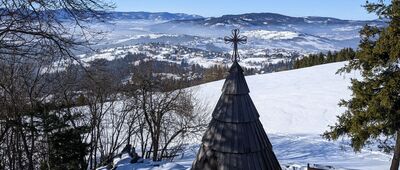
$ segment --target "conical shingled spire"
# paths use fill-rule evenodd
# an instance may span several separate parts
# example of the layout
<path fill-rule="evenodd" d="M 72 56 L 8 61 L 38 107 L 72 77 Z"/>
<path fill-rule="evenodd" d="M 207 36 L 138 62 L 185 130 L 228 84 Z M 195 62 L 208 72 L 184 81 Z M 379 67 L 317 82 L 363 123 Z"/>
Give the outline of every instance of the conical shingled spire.
<path fill-rule="evenodd" d="M 259 115 L 249 95 L 249 90 L 243 74 L 243 70 L 237 62 L 239 55 L 237 45 L 247 41 L 246 37 L 239 36 L 239 30 L 232 30 L 233 37 L 225 37 L 225 41 L 232 42 L 234 46 L 233 59 L 233 64 L 230 69 L 227 77 L 222 89 L 222 94 L 213 112 L 211 121 L 208 128 L 203 137 L 201 146 L 198 155 L 192 166 L 192 170 L 280 170 L 281 168 L 272 149 L 272 146 L 267 136 L 259 119 Z"/>
<path fill-rule="evenodd" d="M 235 59 L 227 77 L 222 90 L 222 94 L 213 112 L 211 121 L 203 137 L 201 146 L 197 157 L 192 166 L 192 170 L 280 170 L 281 168 L 272 149 L 272 146 L 267 136 L 259 119 L 259 115 L 249 95 L 249 90 L 243 74 L 243 70 Z"/>
<path fill-rule="evenodd" d="M 225 82 L 223 86 L 223 93 L 228 94 L 248 94 L 249 92 L 249 90 L 243 74 L 243 70 L 240 66 L 237 61 L 234 61 L 234 62 L 229 71 L 230 74 L 227 77 Z"/>

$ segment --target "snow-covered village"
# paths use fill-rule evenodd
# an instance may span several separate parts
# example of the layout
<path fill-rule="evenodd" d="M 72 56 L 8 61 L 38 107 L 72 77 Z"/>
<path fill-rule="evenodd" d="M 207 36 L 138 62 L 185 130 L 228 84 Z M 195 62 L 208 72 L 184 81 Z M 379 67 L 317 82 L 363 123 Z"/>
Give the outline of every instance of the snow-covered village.
<path fill-rule="evenodd" d="M 0 5 L 0 170 L 399 170 L 400 162 L 400 0 L 338 0 L 332 1 L 310 0 L 200 0 L 137 0 L 1 0 Z"/>

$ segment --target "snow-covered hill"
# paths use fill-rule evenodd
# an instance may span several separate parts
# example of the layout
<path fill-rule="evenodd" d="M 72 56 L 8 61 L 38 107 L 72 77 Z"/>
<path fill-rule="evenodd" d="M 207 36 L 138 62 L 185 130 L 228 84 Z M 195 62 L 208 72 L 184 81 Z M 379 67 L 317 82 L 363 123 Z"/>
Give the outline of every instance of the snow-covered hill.
<path fill-rule="evenodd" d="M 117 20 L 139 20 L 137 19 L 144 20 L 159 20 L 163 21 L 178 20 L 182 20 L 199 19 L 204 17 L 201 17 L 203 16 L 180 13 L 159 12 L 158 12 L 110 12 L 108 16 L 110 18 L 108 19 Z"/>
<path fill-rule="evenodd" d="M 378 20 L 364 21 L 342 20 L 334 18 L 320 17 L 294 17 L 271 13 L 257 13 L 234 15 L 224 15 L 220 17 L 202 18 L 201 16 L 184 14 L 162 13 L 134 12 L 114 12 L 106 15 L 109 22 L 92 23 L 92 26 L 104 29 L 110 32 L 106 37 L 106 41 L 101 44 L 122 45 L 131 45 L 134 43 L 148 42 L 147 35 L 155 42 L 160 37 L 156 38 L 150 35 L 159 34 L 166 35 L 171 34 L 176 36 L 161 37 L 163 42 L 169 40 L 169 43 L 183 43 L 190 44 L 194 46 L 200 46 L 210 43 L 220 47 L 219 42 L 214 38 L 222 37 L 229 33 L 232 28 L 239 28 L 245 31 L 259 30 L 281 35 L 289 33 L 299 35 L 307 35 L 315 38 L 313 39 L 308 39 L 310 46 L 303 46 L 303 51 L 320 51 L 338 49 L 345 47 L 355 47 L 358 42 L 358 32 L 365 24 L 382 26 L 386 23 Z M 331 47 L 311 45 L 320 43 L 322 38 Z M 291 39 L 285 38 L 286 43 L 298 47 L 297 43 Z M 267 39 L 269 40 L 283 40 L 280 38 L 276 39 Z M 132 41 L 117 41 L 123 39 Z M 268 43 L 263 44 L 268 46 Z"/>
<path fill-rule="evenodd" d="M 108 12 L 101 13 L 101 15 L 96 16 L 98 17 L 102 17 L 102 19 L 111 20 L 148 20 L 161 21 L 182 20 L 186 20 L 199 19 L 203 18 L 202 16 L 189 14 L 181 13 L 159 12 L 146 12 L 142 11 L 134 12 L 128 12 L 110 11 L 106 11 Z M 56 9 L 58 10 L 54 10 L 50 11 L 53 12 L 56 17 L 61 20 L 73 20 L 73 18 L 68 11 L 67 11 L 63 9 Z M 87 18 L 92 20 L 94 18 Z M 88 17 L 92 17 L 89 14 Z"/>
<path fill-rule="evenodd" d="M 350 78 L 359 78 L 359 74 L 355 72 L 343 75 L 339 75 L 335 74 L 338 69 L 342 67 L 346 63 L 342 62 L 317 66 L 301 69 L 246 77 L 252 99 L 259 112 L 261 121 L 265 130 L 268 134 L 278 159 L 282 166 L 291 167 L 287 169 L 302 169 L 309 163 L 330 166 L 341 169 L 379 170 L 388 169 L 390 162 L 390 156 L 379 151 L 373 146 L 368 147 L 360 153 L 354 153 L 350 147 L 348 139 L 344 139 L 339 141 L 328 141 L 321 138 L 320 134 L 329 129 L 327 125 L 333 125 L 336 121 L 336 116 L 342 113 L 344 109 L 337 105 L 340 99 L 346 99 L 350 97 L 351 91 L 347 89 L 350 84 Z M 197 97 L 202 100 L 209 102 L 211 112 L 221 93 L 221 89 L 224 81 L 222 80 L 201 85 L 193 88 L 197 91 Z M 172 163 L 163 165 L 154 169 L 165 170 L 169 167 L 181 167 L 177 169 L 189 169 L 196 153 L 196 147 L 193 149 L 188 149 L 183 157 Z M 135 167 L 141 167 L 141 170 L 152 169 L 151 166 L 124 164 L 121 168 L 135 169 Z"/>
<path fill-rule="evenodd" d="M 248 39 L 247 43 L 240 46 L 240 53 L 244 60 L 242 61 L 263 61 L 261 62 L 247 62 L 244 66 L 259 69 L 270 63 L 277 61 L 291 61 L 300 56 L 315 53 L 331 51 L 336 51 L 349 47 L 356 48 L 359 41 L 359 31 L 365 24 L 383 26 L 386 24 L 382 21 L 377 20 L 367 21 L 362 21 L 342 20 L 334 18 L 320 17 L 294 17 L 271 13 L 257 13 L 234 15 L 226 15 L 219 17 L 204 18 L 200 16 L 184 14 L 162 13 L 134 12 L 112 12 L 106 18 L 108 22 L 91 22 L 90 26 L 96 29 L 106 32 L 92 48 L 96 49 L 101 54 L 92 56 L 93 59 L 99 56 L 103 55 L 104 51 L 118 51 L 122 48 L 145 46 L 150 43 L 156 44 L 170 52 L 165 53 L 162 55 L 174 55 L 174 46 L 178 46 L 218 53 L 230 53 L 232 49 L 231 45 L 224 42 L 223 37 L 231 35 L 231 28 L 240 28 L 242 35 L 246 35 Z M 188 56 L 188 57 L 200 61 L 208 66 L 221 64 L 222 58 Z M 78 54 L 83 54 L 87 51 L 83 51 Z M 81 55 L 87 57 L 89 55 Z M 168 60 L 172 62 L 177 61 Z M 117 58 L 117 56 L 111 56 Z"/>
<path fill-rule="evenodd" d="M 250 91 L 250 95 L 259 112 L 261 120 L 267 133 L 292 134 L 320 134 L 327 130 L 329 125 L 333 125 L 336 120 L 336 116 L 342 113 L 345 109 L 338 107 L 339 99 L 346 99 L 350 97 L 351 91 L 347 88 L 350 84 L 350 78 L 356 77 L 359 74 L 355 73 L 340 75 L 334 73 L 345 64 L 342 62 L 339 63 L 321 65 L 307 68 L 261 75 L 247 76 L 246 78 Z M 221 92 L 221 90 L 224 80 L 201 85 L 197 87 L 200 98 L 208 99 L 211 104 L 216 104 Z"/>
<path fill-rule="evenodd" d="M 165 57 L 158 54 L 154 55 L 145 50 L 141 50 L 137 52 L 151 54 L 147 57 L 158 60 L 176 63 L 180 63 L 182 59 L 188 60 L 190 65 L 198 63 L 207 67 L 226 63 L 226 57 L 191 54 L 184 56 L 180 55 L 172 60 L 167 57 L 176 55 L 174 48 L 178 46 L 189 48 L 208 53 L 223 54 L 231 53 L 232 49 L 231 44 L 225 44 L 223 37 L 231 35 L 231 28 L 240 28 L 241 34 L 248 37 L 247 43 L 240 46 L 240 54 L 244 62 L 243 67 L 253 68 L 261 72 L 270 64 L 275 64 L 280 61 L 288 63 L 299 57 L 313 53 L 336 51 L 349 47 L 356 48 L 359 41 L 359 31 L 365 24 L 382 26 L 386 24 L 382 21 L 377 20 L 367 21 L 356 21 L 322 17 L 294 17 L 271 13 L 257 13 L 234 15 L 225 15 L 218 17 L 205 18 L 195 15 L 171 13 L 127 12 L 112 12 L 106 18 L 107 22 L 91 22 L 89 26 L 107 33 L 99 37 L 96 45 L 90 46 L 98 52 L 98 54 L 90 53 L 93 51 L 77 50 L 78 55 L 85 57 L 84 61 L 106 57 L 105 51 L 118 51 L 118 54 L 110 54 L 109 59 L 118 58 L 137 47 L 152 45 L 159 49 L 163 49 Z M 154 51 L 159 54 L 162 51 Z"/>

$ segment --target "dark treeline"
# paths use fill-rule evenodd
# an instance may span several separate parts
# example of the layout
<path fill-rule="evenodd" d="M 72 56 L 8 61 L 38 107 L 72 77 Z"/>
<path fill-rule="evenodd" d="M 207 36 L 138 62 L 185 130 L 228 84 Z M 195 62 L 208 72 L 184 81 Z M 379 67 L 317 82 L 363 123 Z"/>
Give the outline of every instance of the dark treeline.
<path fill-rule="evenodd" d="M 213 65 L 215 66 L 213 66 L 209 68 L 203 68 L 203 74 L 202 79 L 199 79 L 199 81 L 196 81 L 192 83 L 192 85 L 196 85 L 213 81 L 224 79 L 228 73 L 229 69 L 229 66 Z M 247 75 L 253 75 L 257 73 L 259 73 L 259 71 L 253 68 L 243 68 L 244 74 Z"/>
<path fill-rule="evenodd" d="M 356 52 L 351 48 L 345 48 L 337 52 L 333 52 L 329 51 L 326 53 L 311 54 L 300 59 L 296 59 L 294 62 L 293 67 L 295 69 L 313 66 L 323 64 L 335 62 L 346 61 L 350 60 L 355 58 Z"/>
<path fill-rule="evenodd" d="M 127 82 L 131 76 L 137 72 L 142 72 L 150 70 L 154 79 L 159 79 L 176 85 L 176 89 L 193 86 L 213 81 L 224 79 L 229 70 L 229 66 L 223 65 L 214 65 L 210 67 L 204 67 L 198 64 L 190 64 L 183 60 L 179 63 L 180 64 L 171 62 L 154 60 L 144 54 L 138 53 L 129 53 L 124 57 L 118 58 L 110 61 L 105 59 L 96 59 L 87 63 L 89 66 L 85 69 L 78 65 L 70 65 L 68 69 L 71 70 L 76 70 L 76 75 L 82 75 L 88 70 L 93 70 L 104 71 L 104 74 L 112 74 L 115 81 L 121 82 L 122 84 Z M 289 62 L 282 61 L 275 64 L 269 64 L 264 66 L 262 70 L 258 70 L 254 68 L 243 68 L 245 75 L 252 75 L 264 72 L 272 72 L 290 69 L 292 64 Z"/>
<path fill-rule="evenodd" d="M 279 62 L 274 64 L 270 63 L 268 65 L 262 66 L 264 67 L 260 70 L 261 72 L 262 73 L 268 73 L 281 71 L 294 69 L 293 68 L 293 62 L 294 64 L 293 60 L 286 60 L 284 61 L 279 61 Z"/>

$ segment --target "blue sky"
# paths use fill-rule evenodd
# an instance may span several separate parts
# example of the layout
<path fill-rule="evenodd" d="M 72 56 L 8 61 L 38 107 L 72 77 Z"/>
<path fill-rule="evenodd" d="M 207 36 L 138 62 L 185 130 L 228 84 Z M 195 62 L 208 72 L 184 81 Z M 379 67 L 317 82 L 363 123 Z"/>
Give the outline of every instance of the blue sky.
<path fill-rule="evenodd" d="M 237 14 L 255 12 L 269 12 L 278 13 L 291 16 L 319 16 L 334 17 L 344 19 L 356 19 L 361 20 L 374 19 L 378 18 L 374 15 L 368 14 L 362 6 L 365 2 L 365 0 L 113 0 L 117 6 L 116 11 L 136 11 L 159 12 L 168 12 L 181 13 L 196 14 L 204 16 L 220 16 L 226 14 Z"/>

